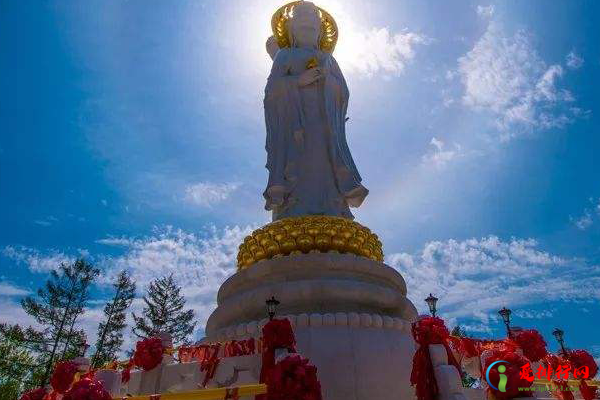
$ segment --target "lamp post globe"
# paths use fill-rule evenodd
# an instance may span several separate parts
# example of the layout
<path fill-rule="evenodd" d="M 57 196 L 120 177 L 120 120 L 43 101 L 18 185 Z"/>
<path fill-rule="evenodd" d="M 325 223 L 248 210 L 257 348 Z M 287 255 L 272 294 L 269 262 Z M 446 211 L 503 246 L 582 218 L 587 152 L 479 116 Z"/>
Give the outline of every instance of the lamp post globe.
<path fill-rule="evenodd" d="M 436 306 L 438 299 L 430 293 L 428 297 L 424 301 L 428 304 L 430 312 L 433 317 L 436 317 L 436 310 L 437 312 Z"/>
<path fill-rule="evenodd" d="M 271 298 L 265 301 L 269 318 L 269 320 L 273 320 L 274 316 L 275 316 L 277 307 L 280 303 L 273 295 Z"/>
<path fill-rule="evenodd" d="M 502 308 L 502 309 L 497 312 L 501 316 L 506 327 L 507 332 L 507 336 L 511 339 L 512 335 L 510 327 L 510 320 L 511 310 L 505 307 Z"/>
<path fill-rule="evenodd" d="M 561 352 L 563 355 L 566 354 L 566 350 L 564 346 L 564 331 L 558 328 L 555 328 L 552 333 L 554 337 L 555 337 L 561 348 Z"/>

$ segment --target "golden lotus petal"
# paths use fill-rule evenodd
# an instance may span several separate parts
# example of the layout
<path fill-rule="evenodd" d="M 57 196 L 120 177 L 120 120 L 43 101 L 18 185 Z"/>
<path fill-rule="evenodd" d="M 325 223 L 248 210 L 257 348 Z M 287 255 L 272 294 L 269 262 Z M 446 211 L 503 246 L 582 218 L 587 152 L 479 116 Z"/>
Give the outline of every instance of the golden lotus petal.
<path fill-rule="evenodd" d="M 320 226 L 317 224 L 313 223 L 313 224 L 308 225 L 306 229 L 306 233 L 312 236 L 314 236 L 318 235 L 321 231 Z"/>
<path fill-rule="evenodd" d="M 268 256 L 271 257 L 279 253 L 280 253 L 280 247 L 275 241 L 271 241 L 266 245 L 265 246 L 265 250 Z"/>
<path fill-rule="evenodd" d="M 327 251 L 331 246 L 331 237 L 327 235 L 323 234 L 320 234 L 315 237 L 315 243 L 318 248 L 323 251 Z"/>
<path fill-rule="evenodd" d="M 340 251 L 344 251 L 345 247 L 346 240 L 343 236 L 337 235 L 332 237 L 331 242 L 333 249 Z"/>
<path fill-rule="evenodd" d="M 362 246 L 359 251 L 360 255 L 361 255 L 368 258 L 370 257 L 372 252 L 370 248 L 371 247 L 366 246 Z"/>
<path fill-rule="evenodd" d="M 288 254 L 295 249 L 296 249 L 296 242 L 293 238 L 289 237 L 288 237 L 280 243 L 280 247 L 283 253 Z"/>
<path fill-rule="evenodd" d="M 263 259 L 267 257 L 267 255 L 264 249 L 262 247 L 253 252 L 254 259 L 257 261 Z"/>
<path fill-rule="evenodd" d="M 298 227 L 295 227 L 289 231 L 289 235 L 294 238 L 298 238 L 300 236 L 304 234 L 304 230 L 302 228 Z"/>
<path fill-rule="evenodd" d="M 349 239 L 349 238 L 353 237 L 353 235 L 352 231 L 346 228 L 342 228 L 344 229 L 340 230 L 339 235 L 345 238 L 345 239 Z"/>
<path fill-rule="evenodd" d="M 355 253 L 359 252 L 360 249 L 362 244 L 357 238 L 349 238 L 347 242 L 347 247 L 349 251 Z"/>
<path fill-rule="evenodd" d="M 295 239 L 298 245 L 298 247 L 304 252 L 308 252 L 312 247 L 314 243 L 314 241 L 312 237 L 308 235 L 304 234 Z"/>

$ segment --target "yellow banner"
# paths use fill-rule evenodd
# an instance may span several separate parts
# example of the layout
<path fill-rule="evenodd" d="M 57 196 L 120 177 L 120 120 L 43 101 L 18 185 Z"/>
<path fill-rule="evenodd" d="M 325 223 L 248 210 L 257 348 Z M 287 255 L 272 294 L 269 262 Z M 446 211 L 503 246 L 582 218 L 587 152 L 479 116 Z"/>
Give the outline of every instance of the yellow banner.
<path fill-rule="evenodd" d="M 237 396 L 242 397 L 263 394 L 267 392 L 267 386 L 264 384 L 253 384 L 227 388 L 219 388 L 205 389 L 176 393 L 167 393 L 158 395 L 146 395 L 127 397 L 116 397 L 112 400 L 220 400 L 225 399 L 227 395 L 232 396 L 235 390 L 237 389 Z"/>

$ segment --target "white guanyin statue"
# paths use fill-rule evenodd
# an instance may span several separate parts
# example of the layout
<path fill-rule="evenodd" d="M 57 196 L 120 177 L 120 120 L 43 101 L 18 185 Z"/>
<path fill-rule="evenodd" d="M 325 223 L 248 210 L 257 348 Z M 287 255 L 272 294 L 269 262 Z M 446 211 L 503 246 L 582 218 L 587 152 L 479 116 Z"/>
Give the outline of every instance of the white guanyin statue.
<path fill-rule="evenodd" d="M 349 207 L 359 207 L 369 192 L 361 183 L 361 178 L 352 158 L 346 139 L 345 126 L 349 94 L 344 77 L 332 53 L 337 37 L 337 26 L 329 14 L 308 1 L 298 1 L 281 8 L 273 17 L 272 25 L 274 34 L 267 43 L 267 48 L 274 61 L 265 90 L 264 104 L 267 135 L 266 144 L 269 179 L 264 195 L 266 200 L 265 209 L 273 211 L 273 220 L 294 216 L 309 215 L 330 215 L 354 219 Z"/>

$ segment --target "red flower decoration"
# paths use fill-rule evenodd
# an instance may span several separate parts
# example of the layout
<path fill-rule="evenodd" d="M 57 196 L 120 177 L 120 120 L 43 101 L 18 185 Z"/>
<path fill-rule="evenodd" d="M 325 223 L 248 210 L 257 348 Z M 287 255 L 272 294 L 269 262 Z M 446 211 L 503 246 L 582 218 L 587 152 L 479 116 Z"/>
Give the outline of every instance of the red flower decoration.
<path fill-rule="evenodd" d="M 37 388 L 39 389 L 32 390 L 25 393 L 21 396 L 19 400 L 43 400 L 47 393 L 47 390 L 44 388 Z"/>
<path fill-rule="evenodd" d="M 283 348 L 287 348 L 292 351 L 295 351 L 295 345 L 296 343 L 294 334 L 289 319 L 274 319 L 270 321 L 262 328 L 263 342 L 266 348 L 270 349 Z"/>
<path fill-rule="evenodd" d="M 595 377 L 598 371 L 598 367 L 594 359 L 587 351 L 583 350 L 573 350 L 567 352 L 566 358 L 568 359 L 571 364 L 573 370 L 577 370 L 583 367 L 587 367 L 589 372 L 589 380 Z"/>
<path fill-rule="evenodd" d="M 164 351 L 161 338 L 148 338 L 137 342 L 133 360 L 135 365 L 136 366 L 146 371 L 152 370 L 161 363 Z"/>
<path fill-rule="evenodd" d="M 266 379 L 266 383 L 268 387 L 267 400 L 322 400 L 321 387 L 320 383 L 317 377 L 317 368 L 313 365 L 309 364 L 309 360 L 296 354 L 288 356 L 276 364 L 269 372 Z"/>
<path fill-rule="evenodd" d="M 511 399 L 517 397 L 531 397 L 531 392 L 518 390 L 521 388 L 528 388 L 532 386 L 533 381 L 529 381 L 520 374 L 521 368 L 530 362 L 526 358 L 510 350 L 491 350 L 491 354 L 485 361 L 484 371 L 487 371 L 489 366 L 495 362 L 501 360 L 507 362 L 497 364 L 489 370 L 489 381 L 497 388 L 500 380 L 500 373 L 497 367 L 502 364 L 506 369 L 503 373 L 507 378 L 504 392 L 488 387 L 488 391 L 491 392 L 496 399 Z"/>
<path fill-rule="evenodd" d="M 537 362 L 545 357 L 547 353 L 546 347 L 546 343 L 540 333 L 537 330 L 531 329 L 514 332 L 513 339 L 523 351 L 524 356 L 532 362 Z"/>
<path fill-rule="evenodd" d="M 62 400 L 112 400 L 111 395 L 104 389 L 103 384 L 99 381 L 87 378 L 77 381 L 69 391 L 63 396 Z"/>
<path fill-rule="evenodd" d="M 76 364 L 70 361 L 64 361 L 56 364 L 55 368 L 50 381 L 52 388 L 57 392 L 61 394 L 65 393 L 69 388 L 73 382 L 73 381 L 78 370 L 78 368 Z"/>

